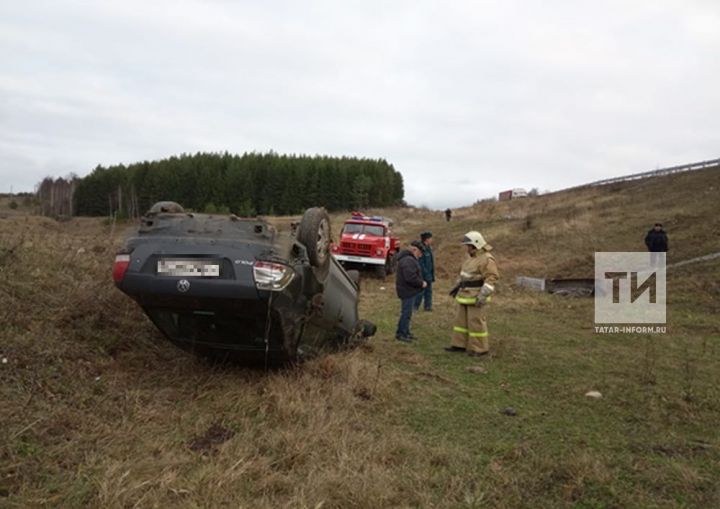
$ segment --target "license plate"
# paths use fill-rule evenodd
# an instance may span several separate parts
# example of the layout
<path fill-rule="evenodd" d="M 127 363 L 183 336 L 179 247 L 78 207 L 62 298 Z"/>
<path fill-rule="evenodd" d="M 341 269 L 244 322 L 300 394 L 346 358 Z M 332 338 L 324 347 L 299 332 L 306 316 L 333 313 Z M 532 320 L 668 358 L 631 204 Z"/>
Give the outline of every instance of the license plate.
<path fill-rule="evenodd" d="M 191 277 L 220 277 L 220 264 L 216 261 L 189 260 L 183 259 L 162 259 L 158 261 L 157 270 L 158 275 L 168 276 Z"/>

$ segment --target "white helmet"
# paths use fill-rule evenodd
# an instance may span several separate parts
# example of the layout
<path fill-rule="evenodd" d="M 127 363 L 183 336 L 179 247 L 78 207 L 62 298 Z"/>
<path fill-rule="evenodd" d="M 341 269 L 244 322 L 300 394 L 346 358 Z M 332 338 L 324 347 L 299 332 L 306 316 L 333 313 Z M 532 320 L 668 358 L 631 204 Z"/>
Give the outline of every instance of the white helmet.
<path fill-rule="evenodd" d="M 480 232 L 476 231 L 471 231 L 466 233 L 463 239 L 462 243 L 466 245 L 470 245 L 474 246 L 478 250 L 488 245 L 486 241 Z"/>

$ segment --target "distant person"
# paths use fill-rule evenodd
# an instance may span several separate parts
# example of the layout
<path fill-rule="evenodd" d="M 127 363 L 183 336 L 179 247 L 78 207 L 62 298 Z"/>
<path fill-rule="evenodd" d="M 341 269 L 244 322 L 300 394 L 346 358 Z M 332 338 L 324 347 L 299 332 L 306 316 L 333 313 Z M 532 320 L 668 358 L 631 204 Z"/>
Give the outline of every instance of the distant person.
<path fill-rule="evenodd" d="M 651 254 L 651 264 L 653 267 L 657 266 L 660 260 L 663 256 L 658 253 L 666 253 L 668 250 L 668 238 L 666 232 L 664 231 L 661 223 L 655 223 L 653 229 L 649 230 L 644 240 L 648 250 Z"/>
<path fill-rule="evenodd" d="M 452 215 L 452 211 L 449 207 L 445 210 L 445 214 L 446 220 L 448 223 L 451 219 Z"/>
<path fill-rule="evenodd" d="M 425 288 L 418 294 L 415 300 L 414 305 L 415 310 L 419 310 L 424 299 L 424 311 L 432 311 L 432 285 L 435 280 L 434 261 L 434 257 L 432 249 L 432 232 L 426 231 L 420 235 L 422 250 L 422 254 L 419 260 L 423 279 L 426 284 Z"/>
<path fill-rule="evenodd" d="M 413 241 L 409 247 L 400 251 L 397 258 L 396 290 L 397 294 L 401 301 L 401 311 L 396 333 L 396 339 L 403 342 L 410 342 L 416 338 L 410 331 L 410 325 L 414 303 L 417 294 L 425 288 L 426 284 L 422 277 L 421 269 L 418 259 L 422 254 L 422 244 L 418 241 Z"/>
<path fill-rule="evenodd" d="M 467 246 L 467 257 L 462 265 L 458 283 L 450 293 L 455 299 L 458 305 L 458 313 L 453 330 L 451 346 L 445 348 L 447 352 L 465 353 L 473 357 L 480 357 L 488 354 L 489 350 L 487 319 L 487 308 L 495 289 L 495 284 L 499 278 L 499 274 L 495 258 L 490 252 L 492 248 L 486 241 L 480 232 L 472 231 L 465 234 L 462 243 Z"/>

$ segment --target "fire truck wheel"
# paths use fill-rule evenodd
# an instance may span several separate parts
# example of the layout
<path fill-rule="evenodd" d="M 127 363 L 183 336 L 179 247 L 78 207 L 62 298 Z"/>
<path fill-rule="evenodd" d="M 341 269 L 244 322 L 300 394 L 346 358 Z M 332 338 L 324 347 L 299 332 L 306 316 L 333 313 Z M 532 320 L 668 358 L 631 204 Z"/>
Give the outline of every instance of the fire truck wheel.
<path fill-rule="evenodd" d="M 386 264 L 386 273 L 388 274 L 392 274 L 395 272 L 396 266 L 396 258 L 395 254 L 390 254 L 388 257 Z"/>
<path fill-rule="evenodd" d="M 297 230 L 297 238 L 306 248 L 311 265 L 317 269 L 322 273 L 326 273 L 328 269 L 330 261 L 330 251 L 331 235 L 329 215 L 325 209 L 320 207 L 314 207 L 306 210 L 300 223 Z"/>
<path fill-rule="evenodd" d="M 376 266 L 375 271 L 376 276 L 382 279 L 384 279 L 385 278 L 387 274 L 387 270 L 386 266 L 382 265 L 384 266 Z"/>

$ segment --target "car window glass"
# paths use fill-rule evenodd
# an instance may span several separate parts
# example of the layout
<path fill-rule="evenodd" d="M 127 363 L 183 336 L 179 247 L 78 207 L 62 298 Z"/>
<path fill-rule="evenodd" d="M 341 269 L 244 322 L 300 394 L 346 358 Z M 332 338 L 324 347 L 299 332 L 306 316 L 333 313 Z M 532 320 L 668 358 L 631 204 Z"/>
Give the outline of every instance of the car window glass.
<path fill-rule="evenodd" d="M 346 224 L 343 229 L 343 233 L 349 233 L 347 234 L 357 233 L 361 233 L 363 228 L 363 225 L 350 223 L 351 224 Z"/>
<path fill-rule="evenodd" d="M 381 226 L 376 226 L 366 225 L 365 228 L 364 233 L 376 236 L 383 236 L 384 234 L 384 228 Z"/>

